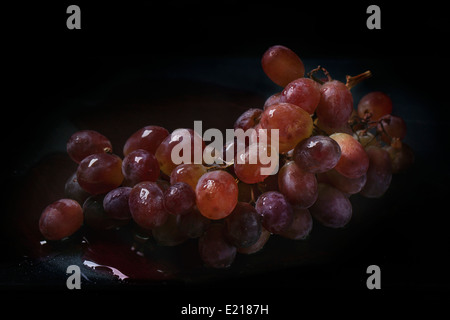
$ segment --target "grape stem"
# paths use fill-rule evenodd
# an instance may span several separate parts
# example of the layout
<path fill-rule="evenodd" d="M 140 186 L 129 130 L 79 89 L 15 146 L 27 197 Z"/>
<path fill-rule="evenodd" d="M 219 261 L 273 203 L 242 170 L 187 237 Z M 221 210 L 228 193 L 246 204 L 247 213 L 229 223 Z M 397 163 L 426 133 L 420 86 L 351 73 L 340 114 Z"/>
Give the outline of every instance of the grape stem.
<path fill-rule="evenodd" d="M 371 71 L 369 70 L 366 71 L 356 76 L 351 76 L 347 75 L 346 78 L 346 86 L 349 90 L 359 83 L 366 79 L 371 77 L 372 75 Z"/>
<path fill-rule="evenodd" d="M 323 67 L 319 65 L 318 67 L 312 70 L 307 74 L 308 76 L 309 77 L 315 81 L 321 84 L 324 84 L 325 81 L 320 80 L 314 76 L 318 71 L 322 71 L 327 78 L 327 80 L 326 81 L 331 81 L 333 80 L 329 72 Z"/>

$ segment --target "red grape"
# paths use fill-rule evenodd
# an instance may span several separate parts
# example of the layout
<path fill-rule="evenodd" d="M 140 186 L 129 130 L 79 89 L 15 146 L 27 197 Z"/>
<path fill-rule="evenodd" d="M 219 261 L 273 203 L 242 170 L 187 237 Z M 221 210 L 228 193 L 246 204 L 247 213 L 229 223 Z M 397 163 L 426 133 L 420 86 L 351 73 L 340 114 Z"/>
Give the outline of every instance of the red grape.
<path fill-rule="evenodd" d="M 268 98 L 266 100 L 263 107 L 264 110 L 268 107 L 274 104 L 280 103 L 281 101 L 280 102 L 282 92 L 279 92 L 272 95 Z"/>
<path fill-rule="evenodd" d="M 151 126 L 146 126 L 140 129 L 131 135 L 127 140 L 123 148 L 123 153 L 125 157 L 131 152 L 138 149 L 143 149 L 153 154 L 154 154 L 161 143 L 169 134 L 169 133 L 165 128 L 157 126 L 149 125 Z"/>
<path fill-rule="evenodd" d="M 238 202 L 235 208 L 231 214 L 225 218 L 225 234 L 230 243 L 239 248 L 242 247 L 249 247 L 257 242 L 261 233 L 261 220 L 259 215 L 253 206 L 247 203 L 242 202 Z"/>
<path fill-rule="evenodd" d="M 91 130 L 83 130 L 75 133 L 71 136 L 67 143 L 67 152 L 71 158 L 73 160 L 77 163 L 79 163 L 86 157 L 93 154 L 105 152 L 112 153 L 112 146 L 110 141 L 106 137 L 99 133 L 95 131 Z"/>
<path fill-rule="evenodd" d="M 290 82 L 296 79 L 304 77 L 305 69 L 302 60 L 289 48 L 280 45 L 276 45 L 271 47 L 264 53 L 261 61 L 262 67 L 266 75 L 275 83 L 283 87 L 285 87 Z"/>
<path fill-rule="evenodd" d="M 367 178 L 366 174 L 356 178 L 349 178 L 341 174 L 334 169 L 327 172 L 321 173 L 318 177 L 318 182 L 325 182 L 331 185 L 346 194 L 355 194 L 361 191 L 365 184 Z"/>
<path fill-rule="evenodd" d="M 226 268 L 230 266 L 234 260 L 236 255 L 236 247 L 228 243 L 226 239 L 224 229 L 224 225 L 216 223 L 212 223 L 203 235 L 199 239 L 198 245 L 199 247 L 199 253 L 202 260 L 207 266 L 217 268 Z"/>
<path fill-rule="evenodd" d="M 174 184 L 178 182 L 184 182 L 190 185 L 194 191 L 201 176 L 207 172 L 206 168 L 201 164 L 180 164 L 171 172 L 170 179 L 170 184 Z"/>
<path fill-rule="evenodd" d="M 292 222 L 286 230 L 279 234 L 283 237 L 294 240 L 299 240 L 304 239 L 308 236 L 312 229 L 313 224 L 313 220 L 310 213 L 308 209 L 304 209 L 294 206 L 293 209 L 293 215 L 294 217 Z"/>
<path fill-rule="evenodd" d="M 262 224 L 264 228 L 271 232 L 276 234 L 280 233 L 286 229 L 292 222 L 293 218 L 293 211 L 291 206 L 288 202 L 286 198 L 281 193 L 274 191 L 269 191 L 262 194 L 258 199 L 256 203 L 255 207 L 257 211 L 262 217 Z"/>
<path fill-rule="evenodd" d="M 59 240 L 69 236 L 76 232 L 83 224 L 83 211 L 79 203 L 71 199 L 60 199 L 47 206 L 42 213 L 39 220 L 39 229 L 42 235 L 48 240 Z"/>
<path fill-rule="evenodd" d="M 234 171 L 236 175 L 239 179 L 245 183 L 250 184 L 261 182 L 268 176 L 269 176 L 270 172 L 267 173 L 263 170 L 271 171 L 270 167 L 274 168 L 273 173 L 278 168 L 277 163 L 273 163 L 269 161 L 265 164 L 264 161 L 261 161 L 260 155 L 263 155 L 269 159 L 276 151 L 269 145 L 255 143 L 245 149 L 245 152 L 241 152 L 236 155 L 236 159 L 234 165 Z M 275 161 L 278 162 L 278 153 Z"/>
<path fill-rule="evenodd" d="M 308 138 L 300 142 L 295 148 L 293 152 L 293 158 L 298 167 L 307 172 L 316 173 L 325 172 L 335 167 L 341 156 L 341 150 L 337 142 L 329 137 L 317 135 Z"/>
<path fill-rule="evenodd" d="M 164 224 L 168 216 L 168 214 L 164 208 L 164 196 L 162 191 L 156 182 L 141 182 L 134 186 L 131 191 L 129 197 L 129 205 L 131 214 L 134 221 L 140 226 L 145 229 L 151 229 L 157 226 Z"/>
<path fill-rule="evenodd" d="M 382 117 L 392 112 L 392 101 L 389 96 L 382 92 L 377 91 L 371 92 L 362 97 L 358 104 L 357 110 L 359 117 L 364 118 L 367 113 L 369 113 L 372 115 L 370 119 L 372 121 L 378 121 Z"/>
<path fill-rule="evenodd" d="M 153 182 L 157 180 L 160 174 L 159 164 L 155 156 L 151 153 L 145 150 L 141 149 L 137 149 L 130 152 L 124 159 L 122 165 L 122 172 L 124 176 L 126 185 L 128 185 L 132 187 L 136 184 L 143 181 L 151 181 Z"/>
<path fill-rule="evenodd" d="M 292 205 L 295 205 L 301 208 L 308 208 L 317 200 L 317 180 L 315 174 L 307 172 L 299 168 L 293 160 L 285 164 L 281 169 L 278 176 L 278 183 L 280 191 Z"/>
<path fill-rule="evenodd" d="M 313 114 L 320 100 L 321 96 L 320 88 L 319 84 L 315 81 L 311 79 L 307 78 L 301 78 L 293 81 L 288 84 L 282 92 L 280 102 L 285 102 L 293 104 L 301 108 L 310 114 Z"/>
<path fill-rule="evenodd" d="M 395 116 L 391 115 L 386 115 L 380 119 L 377 126 L 377 130 L 381 135 L 381 139 L 387 143 L 390 144 L 393 138 L 397 138 L 402 141 L 406 135 L 406 124 L 404 120 L 400 117 Z"/>
<path fill-rule="evenodd" d="M 270 129 L 279 129 L 279 152 L 284 153 L 292 149 L 301 141 L 311 135 L 313 127 L 313 123 L 309 114 L 301 108 L 289 103 L 277 103 L 265 109 L 262 115 L 260 123 L 262 129 L 268 130 L 267 134 L 270 136 Z"/>
<path fill-rule="evenodd" d="M 169 187 L 164 193 L 164 206 L 166 210 L 170 213 L 174 215 L 183 215 L 190 212 L 194 206 L 196 201 L 196 196 L 194 190 L 187 184 L 183 182 L 177 182 Z"/>
<path fill-rule="evenodd" d="M 122 161 L 118 156 L 105 153 L 98 153 L 85 157 L 80 163 L 77 170 L 77 177 L 79 185 L 85 190 L 91 194 L 101 194 L 106 193 L 120 186 L 124 178 L 122 171 Z"/>
<path fill-rule="evenodd" d="M 392 171 L 391 160 L 389 154 L 386 150 L 379 147 L 371 146 L 365 149 L 369 157 L 369 167 L 367 173 L 367 179 L 366 183 L 362 189 L 360 194 L 366 197 L 373 198 L 377 198 L 382 196 L 388 189 L 391 182 L 392 176 Z"/>
<path fill-rule="evenodd" d="M 66 181 L 65 186 L 64 194 L 66 198 L 72 199 L 76 201 L 80 204 L 83 204 L 86 199 L 91 195 L 86 191 L 79 185 L 78 180 L 76 175 L 76 171 L 75 171 L 70 178 Z"/>
<path fill-rule="evenodd" d="M 351 220 L 352 214 L 352 206 L 348 198 L 339 190 L 327 184 L 319 183 L 319 193 L 318 198 L 314 205 L 309 208 L 311 215 L 322 224 L 325 226 L 333 228 L 339 228 L 343 227 Z"/>
<path fill-rule="evenodd" d="M 235 130 L 240 128 L 241 129 L 245 131 L 249 129 L 254 127 L 255 125 L 259 123 L 260 118 L 263 111 L 262 109 L 252 108 L 246 111 L 238 118 L 234 124 L 234 128 Z"/>
<path fill-rule="evenodd" d="M 129 207 L 129 196 L 132 188 L 128 187 L 121 187 L 114 189 L 107 193 L 103 200 L 103 207 L 108 216 L 114 219 L 127 220 L 131 218 L 131 213 Z"/>
<path fill-rule="evenodd" d="M 173 169 L 180 163 L 176 164 L 172 158 L 172 151 L 175 147 L 180 148 L 180 152 L 175 155 L 183 158 L 183 150 L 185 149 L 190 151 L 189 163 L 195 163 L 195 154 L 199 154 L 200 156 L 198 160 L 202 161 L 203 152 L 205 145 L 201 137 L 193 129 L 177 129 L 163 140 L 157 149 L 155 155 L 158 161 L 161 170 L 165 175 L 170 175 Z"/>
<path fill-rule="evenodd" d="M 206 217 L 210 219 L 221 219 L 229 215 L 234 209 L 238 200 L 238 189 L 237 184 L 233 177 L 229 173 L 219 170 L 217 171 L 212 171 L 205 174 L 200 178 L 196 187 L 196 201 L 199 211 Z"/>
<path fill-rule="evenodd" d="M 353 108 L 353 98 L 351 93 L 347 87 L 341 81 L 333 80 L 324 83 L 320 88 L 321 96 L 316 112 L 319 120 L 324 126 L 331 128 L 337 128 L 345 125 L 351 116 Z"/>
<path fill-rule="evenodd" d="M 344 133 L 335 133 L 330 136 L 330 138 L 334 139 L 339 145 L 341 149 L 341 156 L 338 162 L 335 167 L 336 171 L 345 176 L 349 178 L 358 178 L 366 173 L 369 165 L 369 159 L 367 154 L 362 146 L 355 138 L 348 134 Z"/>

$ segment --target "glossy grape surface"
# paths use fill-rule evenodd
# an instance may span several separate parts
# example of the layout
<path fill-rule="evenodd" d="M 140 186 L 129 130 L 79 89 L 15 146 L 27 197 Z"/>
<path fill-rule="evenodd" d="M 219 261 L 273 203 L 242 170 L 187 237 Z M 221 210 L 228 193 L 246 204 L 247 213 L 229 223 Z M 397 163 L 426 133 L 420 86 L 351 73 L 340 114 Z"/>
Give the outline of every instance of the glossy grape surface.
<path fill-rule="evenodd" d="M 229 215 L 234 209 L 238 200 L 238 189 L 237 184 L 234 179 L 228 172 L 218 170 L 206 173 L 200 178 L 196 187 L 196 201 L 199 211 L 206 217 L 210 219 L 221 219 Z"/>
<path fill-rule="evenodd" d="M 179 148 L 178 156 L 182 157 L 185 149 L 190 151 L 190 157 L 186 156 L 186 158 L 189 158 L 189 163 L 195 163 L 194 160 L 199 160 L 200 163 L 195 164 L 202 164 L 203 152 L 205 145 L 201 137 L 191 129 L 176 129 L 168 136 L 163 140 L 157 149 L 155 154 L 162 172 L 170 176 L 172 171 L 181 163 L 175 163 L 172 158 L 172 152 L 175 147 Z M 197 154 L 198 159 L 196 159 L 195 154 Z"/>
<path fill-rule="evenodd" d="M 133 187 L 129 196 L 129 205 L 131 214 L 134 221 L 140 226 L 145 229 L 151 229 L 154 227 L 164 224 L 168 216 L 168 214 L 164 208 L 164 196 L 162 191 L 158 185 L 154 182 L 141 182 Z"/>
<path fill-rule="evenodd" d="M 319 103 L 321 96 L 320 88 L 319 84 L 315 81 L 311 79 L 307 78 L 301 78 L 293 81 L 288 84 L 283 90 L 280 98 L 280 102 L 285 102 L 293 104 L 301 108 L 310 114 L 313 114 L 317 107 Z"/>
<path fill-rule="evenodd" d="M 345 125 L 351 116 L 353 109 L 353 98 L 351 93 L 343 83 L 336 80 L 332 80 L 324 83 L 320 88 L 321 96 L 316 112 L 321 123 L 327 127 L 334 128 L 340 127 Z"/>
<path fill-rule="evenodd" d="M 83 211 L 79 203 L 71 199 L 60 199 L 47 206 L 42 213 L 39 220 L 39 229 L 42 235 L 48 240 L 59 240 L 69 236 L 76 232 L 83 224 Z"/>
<path fill-rule="evenodd" d="M 73 160 L 77 163 L 79 163 L 86 157 L 93 154 L 105 152 L 112 153 L 112 147 L 111 143 L 108 138 L 96 131 L 92 130 L 83 130 L 75 133 L 71 136 L 67 143 L 67 152 L 71 158 Z"/>
<path fill-rule="evenodd" d="M 254 127 L 255 125 L 259 123 L 260 118 L 263 111 L 262 109 L 252 108 L 246 111 L 240 116 L 239 117 L 234 124 L 234 129 L 241 129 L 245 131 L 249 129 Z"/>
<path fill-rule="evenodd" d="M 311 135 L 313 127 L 313 123 L 309 114 L 301 108 L 289 103 L 278 103 L 280 104 L 275 104 L 265 109 L 262 115 L 260 123 L 262 129 L 269 130 L 267 133 L 270 138 L 270 129 L 279 129 L 279 152 L 282 153 L 286 152 L 292 149 L 301 141 Z"/>
<path fill-rule="evenodd" d="M 137 149 L 132 151 L 123 159 L 122 167 L 122 171 L 125 180 L 125 184 L 131 187 L 140 182 L 145 181 L 151 181 L 153 182 L 157 180 L 160 174 L 159 164 L 155 156 L 151 153 L 145 150 L 141 149 Z"/>
<path fill-rule="evenodd" d="M 284 46 L 276 45 L 269 48 L 263 55 L 261 62 L 263 70 L 272 81 L 280 86 L 285 87 L 290 82 L 304 76 L 305 70 L 302 60 L 290 49 Z"/>
<path fill-rule="evenodd" d="M 170 184 L 174 184 L 178 182 L 182 182 L 186 183 L 191 186 L 194 191 L 196 187 L 198 182 L 198 181 L 202 175 L 207 172 L 206 168 L 201 164 L 180 164 L 171 172 L 170 179 Z"/>
<path fill-rule="evenodd" d="M 317 135 L 308 138 L 300 142 L 295 148 L 293 152 L 293 158 L 298 167 L 307 172 L 315 173 L 319 173 L 328 171 L 335 167 L 341 156 L 341 150 L 339 144 L 334 140 L 326 136 Z"/>
<path fill-rule="evenodd" d="M 285 197 L 281 193 L 274 191 L 270 191 L 262 194 L 258 199 L 255 206 L 256 210 L 261 215 L 262 219 L 262 224 L 264 228 L 271 232 L 276 234 L 280 233 L 286 229 L 292 222 L 293 218 L 293 211 L 291 206 Z"/>
<path fill-rule="evenodd" d="M 316 201 L 318 193 L 317 192 L 317 180 L 315 174 L 305 171 L 298 167 L 294 161 L 289 161 L 281 169 L 278 176 L 278 183 L 280 192 L 282 193 L 291 204 L 303 208 L 308 208 Z"/>
<path fill-rule="evenodd" d="M 131 218 L 131 214 L 129 206 L 129 196 L 132 188 L 128 187 L 119 187 L 112 190 L 106 194 L 103 200 L 103 207 L 108 216 L 114 219 L 127 220 Z"/>
<path fill-rule="evenodd" d="M 379 91 L 374 91 L 376 92 L 371 92 L 362 97 L 358 104 L 357 111 L 359 117 L 364 118 L 369 112 L 371 115 L 370 121 L 378 121 L 382 117 L 388 114 L 391 114 L 393 107 L 391 98 L 386 94 Z"/>
<path fill-rule="evenodd" d="M 151 126 L 146 126 L 140 129 L 134 133 L 129 137 L 124 145 L 123 150 L 124 157 L 126 156 L 131 152 L 138 149 L 143 149 L 153 154 L 154 154 L 161 143 L 170 133 L 164 128 L 159 126 L 149 125 Z"/>
<path fill-rule="evenodd" d="M 335 133 L 329 137 L 333 139 L 339 144 L 341 151 L 341 156 L 338 162 L 335 167 L 336 171 L 345 176 L 349 178 L 358 178 L 366 173 L 369 165 L 369 160 L 368 156 L 366 152 L 360 143 L 353 137 L 345 133 Z"/>
<path fill-rule="evenodd" d="M 171 185 L 164 193 L 164 206 L 166 210 L 170 213 L 174 215 L 181 215 L 189 213 L 193 208 L 196 202 L 196 196 L 194 190 L 187 184 L 183 182 L 178 182 Z"/>
<path fill-rule="evenodd" d="M 81 161 L 77 170 L 77 179 L 80 186 L 90 194 L 101 194 L 106 193 L 121 185 L 124 178 L 122 171 L 122 161 L 118 156 L 105 153 L 99 153 L 88 156 Z"/>

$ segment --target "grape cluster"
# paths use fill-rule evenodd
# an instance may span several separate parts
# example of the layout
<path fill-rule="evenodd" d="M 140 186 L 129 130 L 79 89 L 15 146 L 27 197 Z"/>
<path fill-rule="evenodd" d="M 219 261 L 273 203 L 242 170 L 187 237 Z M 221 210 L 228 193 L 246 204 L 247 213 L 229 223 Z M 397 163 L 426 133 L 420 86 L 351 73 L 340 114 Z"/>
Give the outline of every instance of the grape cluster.
<path fill-rule="evenodd" d="M 278 147 L 279 170 L 271 175 L 262 174 L 261 169 L 266 164 L 258 163 L 238 162 L 236 158 L 226 160 L 224 165 L 213 165 L 189 163 L 175 164 L 171 157 L 172 150 L 180 144 L 205 147 L 204 142 L 194 143 L 201 137 L 191 129 L 177 129 L 171 133 L 163 127 L 153 125 L 144 127 L 130 136 L 123 147 L 123 158 L 116 155 L 108 138 L 95 131 L 85 130 L 74 133 L 67 143 L 67 153 L 78 166 L 76 172 L 66 181 L 65 198 L 52 203 L 43 210 L 39 222 L 39 229 L 47 240 L 59 240 L 71 236 L 83 225 L 95 229 L 113 229 L 132 223 L 145 230 L 161 245 L 173 246 L 193 238 L 198 238 L 199 256 L 208 267 L 222 268 L 230 266 L 238 253 L 249 254 L 259 251 L 273 234 L 296 240 L 305 239 L 312 230 L 313 220 L 327 227 L 343 228 L 352 218 L 352 207 L 349 197 L 357 193 L 369 198 L 381 197 L 390 185 L 392 174 L 406 170 L 413 163 L 414 155 L 410 147 L 402 141 L 406 134 L 405 121 L 392 113 L 392 100 L 383 92 L 372 92 L 365 95 L 354 110 L 351 88 L 370 73 L 348 78 L 346 83 L 332 79 L 327 70 L 320 66 L 306 75 L 302 60 L 291 50 L 283 46 L 272 46 L 262 56 L 262 67 L 266 75 L 283 89 L 269 97 L 262 108 L 250 108 L 234 122 L 234 129 L 278 129 Z M 243 152 L 235 156 L 247 161 L 254 150 L 247 145 Z M 231 143 L 226 143 L 224 150 L 236 147 Z M 324 72 L 325 78 L 318 78 L 318 72 Z M 256 130 L 256 141 L 263 131 Z M 272 137 L 268 134 L 269 147 Z"/>

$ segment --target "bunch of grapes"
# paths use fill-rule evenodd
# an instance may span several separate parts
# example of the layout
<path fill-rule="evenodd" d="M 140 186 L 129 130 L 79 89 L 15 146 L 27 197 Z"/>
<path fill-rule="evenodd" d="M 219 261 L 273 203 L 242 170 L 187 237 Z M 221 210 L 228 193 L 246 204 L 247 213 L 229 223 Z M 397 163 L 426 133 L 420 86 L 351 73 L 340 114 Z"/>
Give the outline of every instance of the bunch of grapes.
<path fill-rule="evenodd" d="M 178 129 L 171 132 L 162 127 L 153 125 L 142 128 L 130 136 L 123 147 L 123 159 L 116 155 L 108 138 L 95 131 L 85 130 L 74 133 L 67 143 L 68 156 L 79 165 L 76 172 L 68 179 L 65 188 L 65 197 L 44 208 L 39 221 L 39 229 L 47 240 L 60 240 L 70 236 L 83 226 L 95 229 L 115 229 L 131 223 L 146 231 L 161 245 L 177 245 L 189 239 L 198 238 L 199 255 L 206 266 L 222 268 L 232 265 L 237 253 L 250 254 L 260 251 L 273 234 L 295 240 L 305 239 L 311 231 L 314 221 L 330 228 L 343 228 L 352 218 L 352 207 L 349 197 L 357 193 L 369 198 L 381 197 L 389 187 L 393 173 L 404 171 L 412 164 L 414 156 L 410 147 L 402 141 L 406 134 L 405 121 L 392 113 L 392 100 L 383 92 L 371 92 L 360 100 L 355 111 L 350 89 L 357 83 L 368 76 L 370 72 L 354 77 L 347 76 L 346 84 L 332 79 L 327 70 L 320 66 L 306 75 L 303 62 L 293 51 L 283 46 L 272 46 L 262 56 L 262 67 L 267 76 L 284 89 L 269 97 L 262 108 L 252 108 L 243 113 L 234 124 L 234 129 L 278 129 L 278 151 L 279 170 L 270 175 L 262 174 L 263 163 L 238 162 L 236 156 L 248 161 L 255 150 L 248 145 L 232 159 L 226 159 L 224 166 L 191 163 L 175 164 L 171 158 L 172 150 L 180 144 L 205 148 L 203 141 L 199 144 L 194 141 L 202 138 L 191 129 Z M 224 150 L 235 147 L 232 143 L 224 146 Z M 318 78 L 318 72 L 323 72 L 326 78 Z"/>

